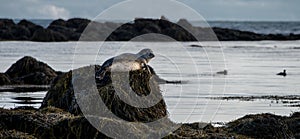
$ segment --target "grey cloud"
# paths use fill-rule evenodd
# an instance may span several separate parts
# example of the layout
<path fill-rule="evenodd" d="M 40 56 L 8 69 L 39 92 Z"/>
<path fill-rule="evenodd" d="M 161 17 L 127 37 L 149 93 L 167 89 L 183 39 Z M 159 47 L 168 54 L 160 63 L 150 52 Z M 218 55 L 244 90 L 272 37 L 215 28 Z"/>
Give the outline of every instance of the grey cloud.
<path fill-rule="evenodd" d="M 300 21 L 300 7 L 299 9 L 300 1 L 298 0 L 178 0 L 194 9 L 208 20 L 296 20 Z M 60 18 L 83 17 L 92 19 L 100 13 L 111 6 L 118 3 L 124 0 L 91 0 L 87 1 L 77 0 L 12 0 L 2 0 L 0 3 L 0 17 L 15 18 L 41 18 L 45 19 L 54 18 Z M 182 14 L 183 18 L 194 19 L 190 15 Z M 128 16 L 125 11 L 119 15 L 122 16 Z M 175 8 L 174 11 L 178 11 Z M 155 7 L 152 8 L 155 10 Z"/>
<path fill-rule="evenodd" d="M 10 0 L 0 5 L 0 17 L 17 18 L 27 18 L 31 19 L 36 18 L 46 19 L 53 18 L 69 18 L 70 14 L 68 10 L 63 7 L 55 6 L 57 5 L 46 3 L 41 2 L 43 1 L 33 0 L 21 0 L 23 1 L 17 0 Z"/>
<path fill-rule="evenodd" d="M 207 19 L 210 20 L 278 20 L 282 20 L 280 21 L 287 20 L 300 20 L 300 14 L 299 16 L 300 8 L 297 6 L 300 5 L 300 1 L 296 0 L 211 0 L 207 1 L 203 0 L 179 0 L 184 3 L 185 3 L 195 9 Z"/>

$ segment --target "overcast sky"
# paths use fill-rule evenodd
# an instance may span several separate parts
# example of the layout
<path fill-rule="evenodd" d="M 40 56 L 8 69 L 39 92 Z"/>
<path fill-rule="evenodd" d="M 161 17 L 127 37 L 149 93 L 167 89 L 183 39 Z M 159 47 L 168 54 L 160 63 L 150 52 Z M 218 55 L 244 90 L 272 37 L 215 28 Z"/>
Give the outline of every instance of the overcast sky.
<path fill-rule="evenodd" d="M 222 20 L 259 21 L 300 21 L 300 0 L 177 0 L 183 3 L 190 7 L 203 16 L 207 20 Z M 114 5 L 121 2 L 125 2 L 122 0 L 90 0 L 87 2 L 83 0 L 1 0 L 0 5 L 0 18 L 41 19 L 53 19 L 62 18 L 66 19 L 74 17 L 80 17 L 92 19 L 96 17 L 100 13 Z M 190 14 L 178 14 L 182 11 L 174 8 L 168 10 L 179 12 L 175 15 L 185 16 L 181 18 L 196 19 Z M 125 11 L 117 13 L 122 17 L 126 17 L 128 13 Z M 155 2 L 160 3 L 161 0 L 154 1 L 152 0 L 147 0 L 152 3 L 146 4 L 142 4 L 148 6 Z M 139 9 L 131 8 L 135 12 L 140 12 Z M 156 11 L 156 7 L 151 7 L 151 10 Z M 136 5 L 132 7 L 143 7 L 140 5 Z M 173 18 L 172 16 L 168 18 Z"/>

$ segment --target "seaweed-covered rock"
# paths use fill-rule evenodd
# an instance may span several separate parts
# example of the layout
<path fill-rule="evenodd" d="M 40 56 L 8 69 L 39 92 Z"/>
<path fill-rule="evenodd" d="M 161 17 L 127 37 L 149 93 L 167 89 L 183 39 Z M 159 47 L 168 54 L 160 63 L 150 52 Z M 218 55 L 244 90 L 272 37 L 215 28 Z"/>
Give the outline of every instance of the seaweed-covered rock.
<path fill-rule="evenodd" d="M 127 121 L 133 121 L 148 122 L 156 120 L 167 116 L 167 112 L 166 105 L 163 99 L 158 85 L 156 81 L 151 80 L 152 76 L 147 70 L 138 70 L 136 71 L 131 71 L 129 75 L 129 81 L 130 87 L 133 91 L 132 92 L 128 91 L 130 88 L 125 87 L 124 83 L 128 83 L 123 79 L 127 79 L 124 74 L 115 74 L 111 77 L 109 72 L 103 79 L 105 82 L 99 81 L 97 87 L 98 91 L 97 95 L 99 95 L 107 108 L 117 116 Z M 92 66 L 78 69 L 71 71 L 60 76 L 54 81 L 49 91 L 44 99 L 41 107 L 54 106 L 68 111 L 73 114 L 77 115 L 81 113 L 74 94 L 74 89 L 73 84 L 74 80 L 80 81 L 80 85 L 85 85 L 86 90 L 81 90 L 83 91 L 78 93 L 84 97 L 90 97 L 92 100 L 94 97 L 91 90 L 94 87 L 91 85 L 96 85 L 95 80 L 95 68 Z M 158 100 L 159 99 L 158 103 L 148 108 L 141 108 L 132 106 L 128 104 L 123 101 L 125 98 L 127 101 L 133 101 L 129 94 L 130 93 L 137 93 L 134 95 L 143 96 L 147 96 L 151 94 Z M 87 106 L 90 102 L 91 109 L 102 109 L 101 106 L 95 106 L 95 101 L 90 100 L 86 102 Z M 115 82 L 112 82 L 112 78 Z M 123 94 L 117 94 L 119 93 L 125 93 Z M 124 96 L 121 99 L 120 96 Z"/>
<path fill-rule="evenodd" d="M 4 130 L 0 130 L 0 138 L 3 139 L 38 139 L 32 135 L 30 135 L 27 133 L 22 132 L 14 130 L 10 130 L 2 129 Z"/>
<path fill-rule="evenodd" d="M 77 117 L 70 114 L 71 113 L 64 112 L 56 108 L 50 108 L 46 108 L 38 111 L 34 110 L 19 110 L 21 109 L 14 110 L 10 110 L 0 109 L 0 136 L 9 137 L 17 136 L 17 138 L 25 137 L 26 138 L 69 138 L 109 138 L 99 132 L 93 127 L 89 123 L 84 117 Z M 16 135 L 7 135 L 7 133 L 13 133 Z"/>
<path fill-rule="evenodd" d="M 235 133 L 245 135 L 254 138 L 271 138 L 275 139 L 275 138 L 279 139 L 286 138 L 293 138 L 294 136 L 292 132 L 290 131 L 288 126 L 283 117 L 270 114 L 260 114 L 258 115 L 248 115 L 244 117 L 234 121 L 228 124 L 230 130 Z"/>
<path fill-rule="evenodd" d="M 155 136 L 150 136 L 156 133 L 148 127 L 145 123 L 136 124 L 122 120 L 115 119 L 102 117 L 84 116 L 74 116 L 69 113 L 54 107 L 49 107 L 38 110 L 26 110 L 20 109 L 10 110 L 0 109 L 0 137 L 13 137 L 20 138 L 24 137 L 31 138 L 66 138 L 71 139 L 75 138 L 98 139 L 105 139 L 110 137 L 99 131 L 103 131 L 109 129 L 110 132 L 117 133 L 112 137 L 119 138 L 155 138 Z M 90 117 L 96 119 L 101 126 L 97 129 L 89 123 L 90 122 L 86 119 Z M 112 125 L 114 125 L 119 128 L 112 128 Z M 17 132 L 11 135 L 7 135 L 8 133 L 12 133 Z"/>
<path fill-rule="evenodd" d="M 293 114 L 293 115 L 289 117 L 284 121 L 286 121 L 289 128 L 297 139 L 300 138 L 300 112 L 297 112 Z"/>
<path fill-rule="evenodd" d="M 31 73 L 21 77 L 17 78 L 18 82 L 22 84 L 40 85 L 49 85 L 54 78 L 54 76 L 48 76 L 43 72 L 33 72 L 35 73 Z"/>
<path fill-rule="evenodd" d="M 68 72 L 63 74 L 54 79 L 53 83 L 52 83 L 50 88 L 43 100 L 41 107 L 42 108 L 50 106 L 52 106 L 63 109 L 64 110 L 77 115 L 81 113 L 81 112 L 77 104 L 76 103 L 72 83 L 72 71 L 70 71 Z"/>
<path fill-rule="evenodd" d="M 6 75 L 8 74 L 0 73 L 0 85 L 7 85 L 11 84 L 11 80 L 10 80 L 9 76 Z"/>
<path fill-rule="evenodd" d="M 44 63 L 39 61 L 34 58 L 27 56 L 25 56 L 12 65 L 5 73 L 7 75 L 13 80 L 13 83 L 22 84 L 27 84 L 42 85 L 46 85 L 50 84 L 53 79 L 57 76 L 57 72 L 51 68 L 51 67 Z"/>

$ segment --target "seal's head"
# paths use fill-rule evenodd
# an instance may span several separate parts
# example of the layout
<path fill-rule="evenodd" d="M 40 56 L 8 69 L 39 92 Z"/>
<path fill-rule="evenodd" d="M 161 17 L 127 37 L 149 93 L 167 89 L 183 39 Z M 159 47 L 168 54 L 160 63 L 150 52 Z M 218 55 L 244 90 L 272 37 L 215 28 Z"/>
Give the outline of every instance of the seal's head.
<path fill-rule="evenodd" d="M 147 62 L 148 63 L 151 59 L 155 57 L 155 56 L 152 50 L 147 48 L 148 49 L 145 49 L 141 50 L 138 54 L 137 52 L 138 57 L 145 59 Z"/>

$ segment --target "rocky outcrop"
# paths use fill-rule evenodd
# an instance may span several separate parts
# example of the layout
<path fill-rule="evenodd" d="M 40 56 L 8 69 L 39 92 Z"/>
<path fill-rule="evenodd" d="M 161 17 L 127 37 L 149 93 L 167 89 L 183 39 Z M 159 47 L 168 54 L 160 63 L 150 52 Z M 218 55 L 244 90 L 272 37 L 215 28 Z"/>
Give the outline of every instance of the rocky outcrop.
<path fill-rule="evenodd" d="M 56 20 L 51 23 L 47 28 L 49 30 L 56 32 L 60 34 L 67 40 L 71 41 L 75 41 L 79 40 L 80 37 L 82 32 L 83 32 L 86 27 L 91 21 L 87 19 L 74 18 L 66 21 L 61 19 Z"/>
<path fill-rule="evenodd" d="M 295 113 L 289 117 L 279 116 L 271 114 L 265 114 L 247 115 L 239 119 L 233 121 L 229 123 L 223 127 L 214 127 L 209 124 L 205 126 L 201 127 L 201 123 L 184 124 L 177 130 L 165 138 L 224 138 L 235 138 L 239 139 L 252 138 L 258 138 L 265 139 L 270 138 L 274 139 L 291 138 L 299 138 L 299 121 L 300 117 L 299 113 Z"/>
<path fill-rule="evenodd" d="M 110 138 L 92 126 L 84 116 L 75 116 L 61 109 L 53 107 L 48 107 L 39 110 L 31 109 L 18 109 L 10 110 L 0 109 L 0 137 L 3 138 L 84 138 L 91 139 Z M 275 139 L 288 138 L 299 138 L 299 125 L 300 113 L 295 113 L 289 117 L 285 117 L 268 114 L 249 115 L 229 123 L 224 127 L 214 127 L 210 124 L 200 123 L 195 123 L 183 124 L 176 130 L 170 133 L 163 139 L 173 139 L 196 138 L 206 139 L 207 138 L 234 138 L 238 139 L 253 138 L 271 138 Z M 123 138 L 147 137 L 144 128 L 149 128 L 145 123 L 138 126 L 128 123 L 122 123 L 122 121 L 115 119 L 110 119 L 101 117 L 97 117 L 103 126 L 107 121 L 118 126 L 126 128 L 127 136 L 123 136 Z M 104 126 L 104 128 L 111 128 L 108 126 Z M 117 132 L 115 129 L 113 132 Z"/>
<path fill-rule="evenodd" d="M 18 85 L 22 84 L 33 85 L 49 85 L 59 72 L 57 72 L 51 68 L 51 67 L 44 63 L 39 61 L 34 58 L 27 56 L 25 56 L 12 65 L 5 73 L 0 73 L 0 85 Z"/>
<path fill-rule="evenodd" d="M 68 39 L 62 34 L 58 32 L 53 31 L 48 29 L 39 29 L 35 31 L 30 40 L 32 41 L 47 42 L 52 42 L 67 41 Z"/>
<path fill-rule="evenodd" d="M 30 135 L 27 133 L 22 132 L 14 130 L 10 130 L 5 129 L 1 130 L 0 131 L 0 138 L 5 139 L 38 139 L 32 135 Z"/>
<path fill-rule="evenodd" d="M 166 20 L 146 19 L 136 19 L 135 18 L 134 23 L 128 23 L 124 24 L 112 32 L 108 38 L 107 41 L 128 41 L 138 36 L 140 36 L 146 34 L 153 33 L 165 35 L 170 37 L 175 40 L 180 41 L 196 41 L 196 38 L 189 32 L 179 25 Z M 161 41 L 161 36 L 157 36 L 157 38 L 153 38 L 145 40 L 143 41 Z"/>
<path fill-rule="evenodd" d="M 21 26 L 28 29 L 30 31 L 30 35 L 28 37 L 29 39 L 31 35 L 32 36 L 36 30 L 44 28 L 42 26 L 38 25 L 35 24 L 27 20 L 23 20 L 25 19 L 22 20 L 16 25 Z"/>
<path fill-rule="evenodd" d="M 15 138 L 22 138 L 20 137 L 29 138 L 72 138 L 107 138 L 106 136 L 99 132 L 89 124 L 89 122 L 83 117 L 77 117 L 56 108 L 46 108 L 48 109 L 36 110 L 20 110 L 22 109 L 10 110 L 0 109 L 0 137 L 7 138 L 14 136 L 18 136 Z M 7 135 L 7 133 L 11 133 L 12 131 L 14 134 Z"/>
<path fill-rule="evenodd" d="M 286 121 L 287 118 L 270 114 L 261 114 L 259 115 L 248 115 L 242 118 L 229 123 L 228 127 L 231 131 L 235 133 L 244 135 L 253 138 L 293 138 L 294 136 L 293 132 L 291 130 L 293 129 L 289 129 L 289 127 Z"/>
<path fill-rule="evenodd" d="M 12 20 L 8 19 L 1 19 L 0 22 L 0 40 L 31 40 L 31 38 L 36 30 L 42 29 L 44 28 L 40 26 L 26 20 L 22 20 L 17 24 L 15 24 Z"/>
<path fill-rule="evenodd" d="M 105 76 L 103 80 L 97 82 L 98 95 L 99 95 L 105 104 L 107 108 L 111 111 L 117 116 L 127 121 L 150 122 L 161 118 L 167 116 L 167 112 L 166 105 L 163 99 L 157 82 L 150 79 L 152 75 L 146 70 L 140 70 L 136 71 L 131 71 L 129 77 L 129 82 L 134 94 L 135 93 L 139 96 L 147 96 L 151 94 L 159 99 L 159 102 L 153 106 L 149 108 L 140 108 L 132 106 L 122 101 L 127 98 L 127 102 L 132 100 L 128 94 L 128 88 L 123 88 L 127 83 L 123 74 L 118 74 L 113 77 L 117 82 L 113 83 L 109 73 Z M 93 100 L 93 95 L 88 93 L 92 91 L 93 80 L 95 83 L 95 68 L 92 66 L 71 71 L 60 76 L 54 81 L 47 94 L 43 101 L 41 108 L 51 106 L 55 107 L 60 108 L 73 114 L 78 115 L 82 114 L 81 110 L 76 101 L 73 84 L 74 80 L 80 81 L 80 85 L 87 85 L 84 90 L 76 95 L 87 97 L 91 96 L 91 100 Z M 94 101 L 89 101 L 90 105 L 94 105 Z M 126 93 L 122 95 L 123 98 L 118 93 Z M 103 109 L 95 106 L 92 108 Z"/>
<path fill-rule="evenodd" d="M 0 73 L 0 85 L 10 85 L 11 84 L 11 80 L 8 75 L 4 73 Z"/>
<path fill-rule="evenodd" d="M 12 21 L 14 20 L 8 19 L 0 19 L 0 40 L 6 40 L 15 39 L 12 34 L 11 29 L 12 27 L 16 26 L 14 22 Z"/>
<path fill-rule="evenodd" d="M 91 20 L 84 19 L 74 18 L 67 21 L 61 20 L 63 19 L 56 20 L 51 23 L 48 28 L 44 28 L 41 26 L 35 24 L 27 20 L 22 20 L 17 24 L 14 23 L 13 20 L 9 19 L 0 19 L 0 40 L 25 40 L 30 41 L 49 42 L 70 41 L 74 41 L 78 40 L 81 34 L 87 25 L 90 21 Z"/>
<path fill-rule="evenodd" d="M 87 19 L 73 18 L 65 21 L 61 19 L 55 20 L 46 28 L 34 24 L 26 20 L 21 20 L 20 23 L 16 24 L 11 19 L 0 19 L 0 40 L 23 40 L 47 42 L 66 41 L 78 41 L 82 35 L 84 41 L 128 41 L 138 36 L 151 33 L 155 33 L 168 36 L 178 41 L 216 41 L 216 37 L 221 41 L 244 41 L 267 40 L 300 40 L 300 34 L 291 34 L 287 35 L 277 34 L 258 34 L 253 32 L 222 28 L 217 27 L 209 28 L 195 27 L 185 19 L 180 19 L 177 23 L 173 23 L 164 18 L 160 19 L 143 19 L 139 18 L 134 20 L 134 22 L 126 23 L 122 24 L 118 23 L 107 22 L 103 23 L 91 21 Z M 169 40 L 162 40 L 161 36 L 155 36 L 141 41 L 171 41 Z M 90 33 L 82 34 L 83 32 L 91 22 L 94 26 L 86 32 Z"/>

